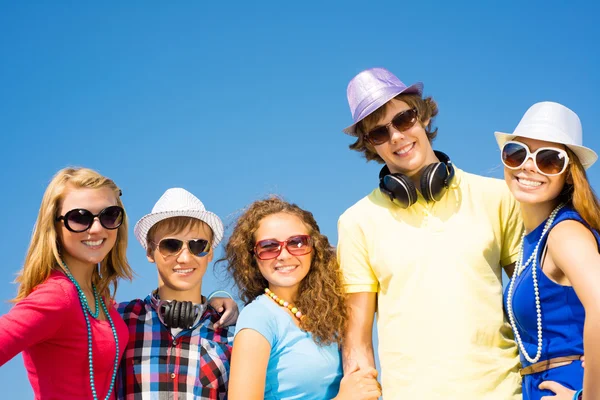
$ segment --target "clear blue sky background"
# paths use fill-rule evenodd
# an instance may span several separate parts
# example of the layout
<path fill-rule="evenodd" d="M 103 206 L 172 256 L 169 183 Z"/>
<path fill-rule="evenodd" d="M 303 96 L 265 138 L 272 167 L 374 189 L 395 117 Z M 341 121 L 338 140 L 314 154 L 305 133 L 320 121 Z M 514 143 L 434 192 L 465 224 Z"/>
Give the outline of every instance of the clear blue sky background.
<path fill-rule="evenodd" d="M 0 0 L 0 172 L 4 189 L 0 202 L 2 228 L 0 278 L 0 315 L 8 312 L 16 287 L 11 283 L 21 267 L 44 189 L 56 170 L 69 165 L 89 166 L 112 178 L 123 188 L 123 198 L 131 223 L 128 257 L 137 274 L 134 282 L 120 285 L 118 301 L 144 296 L 156 286 L 155 271 L 131 233 L 134 224 L 169 187 L 184 187 L 195 194 L 229 225 L 247 203 L 275 192 L 313 212 L 330 240 L 337 242 L 336 224 L 339 214 L 375 187 L 379 167 L 346 148 L 353 140 L 340 131 L 352 121 L 346 100 L 346 83 L 365 67 L 384 66 L 408 84 L 423 80 L 426 93 L 439 101 L 439 135 L 433 147 L 446 151 L 460 168 L 479 174 L 501 177 L 499 154 L 493 136 L 494 130 L 512 131 L 529 105 L 542 100 L 559 101 L 576 111 L 583 121 L 585 143 L 600 152 L 600 123 L 598 119 L 600 7 L 593 1 L 435 2 L 431 1 L 329 2 L 166 2 L 138 1 L 93 3 L 80 1 L 44 2 Z M 1 397 L 16 400 L 32 398 L 20 355 L 0 368 Z M 206 277 L 204 291 L 227 287 L 226 276 L 210 271 Z M 594 187 L 600 189 L 600 169 L 597 164 L 588 172 Z"/>

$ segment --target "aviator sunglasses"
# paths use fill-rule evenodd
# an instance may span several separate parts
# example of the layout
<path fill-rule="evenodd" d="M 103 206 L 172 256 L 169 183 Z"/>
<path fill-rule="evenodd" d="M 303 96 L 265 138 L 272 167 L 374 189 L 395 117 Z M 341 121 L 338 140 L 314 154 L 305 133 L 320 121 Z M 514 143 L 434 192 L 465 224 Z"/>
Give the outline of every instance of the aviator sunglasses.
<path fill-rule="evenodd" d="M 105 229 L 112 230 L 119 228 L 123 222 L 124 218 L 124 209 L 117 205 L 106 207 L 97 214 L 94 214 L 89 210 L 78 208 L 69 211 L 63 215 L 56 218 L 56 222 L 63 220 L 64 221 L 64 225 L 69 231 L 77 233 L 83 232 L 91 228 L 96 217 L 98 217 L 99 222 Z"/>
<path fill-rule="evenodd" d="M 308 235 L 297 235 L 289 237 L 286 241 L 279 241 L 275 239 L 265 239 L 257 242 L 254 248 L 253 252 L 256 257 L 261 260 L 268 260 L 277 258 L 281 253 L 284 246 L 290 254 L 294 256 L 298 256 L 305 255 L 311 252 L 313 243 L 311 237 Z"/>
<path fill-rule="evenodd" d="M 551 147 L 543 147 L 538 149 L 534 152 L 531 152 L 528 146 L 523 143 L 515 141 L 510 141 L 505 143 L 502 149 L 501 156 L 503 164 L 508 168 L 513 170 L 520 169 L 526 162 L 531 157 L 538 172 L 547 176 L 554 176 L 562 174 L 566 169 L 569 162 L 569 158 L 567 152 L 562 149 Z"/>
<path fill-rule="evenodd" d="M 159 252 L 165 257 L 177 255 L 182 251 L 183 247 L 184 241 L 176 238 L 164 238 L 157 243 L 151 242 L 156 245 L 157 245 Z M 210 242 L 205 239 L 193 239 L 187 241 L 187 248 L 192 255 L 199 257 L 205 257 L 210 251 Z"/>
<path fill-rule="evenodd" d="M 388 124 L 374 128 L 366 134 L 366 139 L 373 145 L 380 145 L 390 140 L 391 135 L 388 128 L 393 125 L 400 133 L 407 130 L 414 126 L 417 121 L 417 110 L 413 108 L 402 111 L 394 116 Z"/>

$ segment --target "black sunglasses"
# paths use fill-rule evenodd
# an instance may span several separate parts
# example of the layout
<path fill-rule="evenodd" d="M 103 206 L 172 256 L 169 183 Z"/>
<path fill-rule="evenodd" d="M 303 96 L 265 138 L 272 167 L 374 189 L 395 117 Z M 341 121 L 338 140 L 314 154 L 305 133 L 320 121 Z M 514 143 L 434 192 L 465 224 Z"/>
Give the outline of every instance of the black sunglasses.
<path fill-rule="evenodd" d="M 98 217 L 99 222 L 105 229 L 112 230 L 117 229 L 123 223 L 124 217 L 124 209 L 119 206 L 109 206 L 100 211 L 97 215 L 88 210 L 79 208 L 68 211 L 65 215 L 57 217 L 56 222 L 63 220 L 64 221 L 64 225 L 69 231 L 77 233 L 83 232 L 91 228 L 96 217 Z"/>
<path fill-rule="evenodd" d="M 155 245 L 157 245 L 159 251 L 164 257 L 178 255 L 182 251 L 183 247 L 184 241 L 176 238 L 164 238 L 157 243 L 151 242 Z M 187 246 L 190 253 L 198 257 L 205 257 L 210 251 L 210 242 L 205 239 L 193 239 L 187 241 Z"/>
<path fill-rule="evenodd" d="M 414 126 L 417 121 L 417 110 L 413 108 L 402 111 L 394 116 L 388 124 L 374 128 L 366 134 L 366 139 L 373 145 L 380 145 L 390 140 L 391 135 L 388 128 L 393 125 L 400 133 L 407 130 Z"/>

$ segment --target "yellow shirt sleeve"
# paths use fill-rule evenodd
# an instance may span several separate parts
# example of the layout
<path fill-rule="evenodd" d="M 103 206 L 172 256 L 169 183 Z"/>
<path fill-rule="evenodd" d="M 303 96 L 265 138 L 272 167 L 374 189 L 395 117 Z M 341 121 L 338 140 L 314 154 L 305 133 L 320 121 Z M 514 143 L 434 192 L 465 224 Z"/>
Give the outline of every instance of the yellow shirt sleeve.
<path fill-rule="evenodd" d="M 346 213 L 338 219 L 338 240 L 337 253 L 338 259 L 344 278 L 345 289 L 347 293 L 371 292 L 377 292 L 379 287 L 379 282 L 370 265 L 368 255 L 366 240 L 364 233 L 357 221 L 355 221 L 349 213 Z"/>
<path fill-rule="evenodd" d="M 520 241 L 523 230 L 523 225 L 521 217 L 519 205 L 508 189 L 504 192 L 501 204 L 501 213 L 500 217 L 502 237 L 501 252 L 501 264 L 503 267 L 511 264 L 517 261 Z"/>

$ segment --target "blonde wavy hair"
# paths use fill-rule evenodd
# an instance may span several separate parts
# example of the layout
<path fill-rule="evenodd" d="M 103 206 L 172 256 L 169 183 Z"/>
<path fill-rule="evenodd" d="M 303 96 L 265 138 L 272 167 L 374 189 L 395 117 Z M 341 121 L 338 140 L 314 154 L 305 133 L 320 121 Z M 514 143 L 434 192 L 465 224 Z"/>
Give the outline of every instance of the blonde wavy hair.
<path fill-rule="evenodd" d="M 319 227 L 312 214 L 295 205 L 276 197 L 272 197 L 251 204 L 239 218 L 225 247 L 225 256 L 217 262 L 227 261 L 226 268 L 233 278 L 239 289 L 241 298 L 247 305 L 262 294 L 268 283 L 259 270 L 253 251 L 255 243 L 255 233 L 263 219 L 271 214 L 285 213 L 297 216 L 306 226 L 313 241 L 312 261 L 310 270 L 300 284 L 299 291 L 295 304 L 305 314 L 300 323 L 300 329 L 311 333 L 316 343 L 326 345 L 336 342 L 341 344 L 348 317 L 346 307 L 341 272 L 336 259 L 335 252 L 326 236 L 320 233 Z"/>
<path fill-rule="evenodd" d="M 53 270 L 62 270 L 62 264 L 60 240 L 57 231 L 56 219 L 59 215 L 59 207 L 68 189 L 89 189 L 110 188 L 114 193 L 117 200 L 117 206 L 124 207 L 120 197 L 121 191 L 112 180 L 91 169 L 83 168 L 66 168 L 57 172 L 47 187 L 43 197 L 23 267 L 15 281 L 19 284 L 17 296 L 12 301 L 17 302 L 28 296 L 36 286 L 47 280 Z M 94 271 L 92 281 L 102 296 L 114 298 L 117 288 L 117 281 L 122 278 L 132 280 L 132 271 L 126 259 L 127 238 L 128 226 L 126 213 L 123 222 L 117 231 L 116 243 L 107 256 L 100 264 L 100 268 Z"/>
<path fill-rule="evenodd" d="M 576 154 L 566 146 L 564 146 L 570 160 L 567 179 L 567 182 L 558 198 L 562 202 L 570 204 L 592 228 L 600 232 L 600 202 L 589 182 L 585 169 Z"/>

